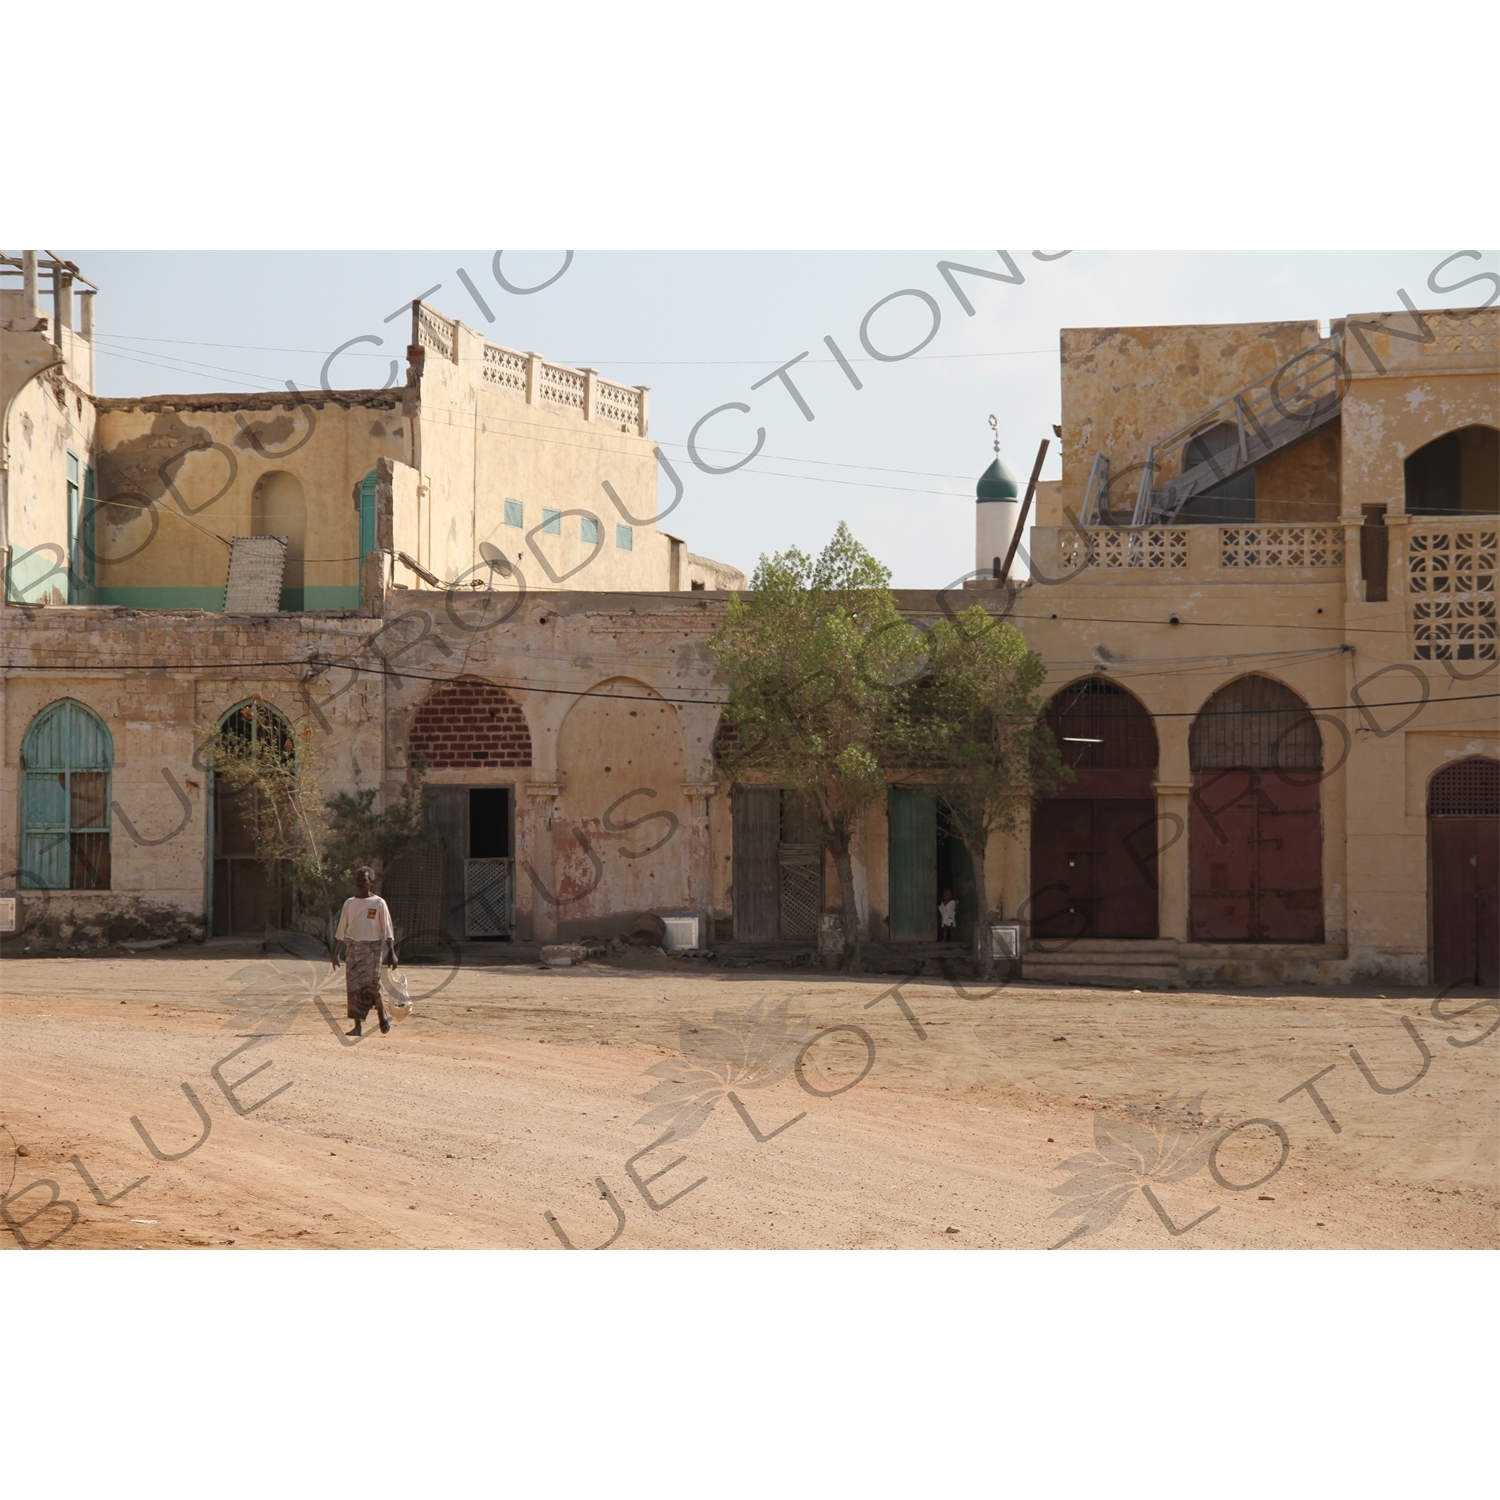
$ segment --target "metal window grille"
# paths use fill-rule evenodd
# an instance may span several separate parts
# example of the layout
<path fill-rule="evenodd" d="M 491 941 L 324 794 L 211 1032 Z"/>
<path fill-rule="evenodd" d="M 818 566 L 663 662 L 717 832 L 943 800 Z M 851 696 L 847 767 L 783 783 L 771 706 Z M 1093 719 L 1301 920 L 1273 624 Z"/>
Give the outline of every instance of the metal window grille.
<path fill-rule="evenodd" d="M 1500 761 L 1479 757 L 1470 757 L 1445 767 L 1433 776 L 1428 789 L 1427 810 L 1429 816 L 1500 817 Z"/>
<path fill-rule="evenodd" d="M 1054 696 L 1046 719 L 1066 763 L 1075 769 L 1155 768 L 1158 757 L 1157 739 L 1150 714 L 1130 692 L 1107 678 L 1090 677 L 1067 687 Z"/>
<path fill-rule="evenodd" d="M 1291 689 L 1268 678 L 1251 675 L 1226 685 L 1215 693 L 1195 719 L 1189 736 L 1190 763 L 1192 770 L 1236 768 L 1281 770 L 1322 768 L 1321 734 L 1305 702 Z"/>

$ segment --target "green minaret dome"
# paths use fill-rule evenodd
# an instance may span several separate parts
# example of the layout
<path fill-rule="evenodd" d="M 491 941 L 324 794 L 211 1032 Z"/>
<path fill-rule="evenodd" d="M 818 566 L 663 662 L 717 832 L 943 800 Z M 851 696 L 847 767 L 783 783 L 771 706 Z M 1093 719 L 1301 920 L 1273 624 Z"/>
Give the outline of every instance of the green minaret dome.
<path fill-rule="evenodd" d="M 996 501 L 1016 501 L 1020 495 L 1017 479 L 997 456 L 978 481 L 976 489 L 977 503 Z"/>

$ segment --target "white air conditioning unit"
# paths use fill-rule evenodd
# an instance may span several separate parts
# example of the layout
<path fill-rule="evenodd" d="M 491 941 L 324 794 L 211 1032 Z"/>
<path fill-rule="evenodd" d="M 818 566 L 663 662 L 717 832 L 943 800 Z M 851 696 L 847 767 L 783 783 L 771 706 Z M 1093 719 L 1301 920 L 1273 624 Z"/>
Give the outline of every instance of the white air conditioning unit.
<path fill-rule="evenodd" d="M 668 951 L 696 951 L 700 946 L 699 936 L 700 920 L 697 916 L 667 916 L 662 918 L 665 928 L 663 947 Z"/>
<path fill-rule="evenodd" d="M 999 923 L 989 927 L 992 962 L 1019 961 L 1022 957 L 1022 932 L 1020 923 Z"/>

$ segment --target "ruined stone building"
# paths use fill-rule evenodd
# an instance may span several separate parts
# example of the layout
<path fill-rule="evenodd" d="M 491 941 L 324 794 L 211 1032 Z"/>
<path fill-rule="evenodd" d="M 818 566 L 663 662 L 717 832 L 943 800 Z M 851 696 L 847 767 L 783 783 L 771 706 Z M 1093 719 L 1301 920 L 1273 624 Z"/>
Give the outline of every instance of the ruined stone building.
<path fill-rule="evenodd" d="M 71 268 L 42 266 L 56 284 L 48 318 L 32 281 L 0 296 L 6 594 L 0 895 L 18 903 L 8 946 L 257 932 L 289 916 L 202 757 L 205 726 L 227 725 L 319 752 L 328 788 L 395 793 L 418 758 L 427 765 L 441 847 L 388 888 L 405 930 L 455 941 L 608 938 L 645 912 L 698 918 L 700 941 L 811 944 L 839 889 L 816 838 L 774 786 L 727 786 L 714 761 L 723 693 L 706 643 L 740 574 L 691 555 L 658 516 L 658 472 L 681 493 L 647 435 L 647 393 L 495 346 L 418 303 L 405 384 L 375 391 L 95 399 L 88 291 L 75 318 Z M 994 919 L 1022 925 L 1026 975 L 1146 984 L 1494 980 L 1500 780 L 1495 618 L 1500 317 L 1495 311 L 1365 314 L 1334 322 L 1062 331 L 1062 481 L 1041 486 L 1024 530 L 1021 581 L 999 578 L 1023 490 L 998 462 L 977 488 L 976 577 L 944 593 L 900 591 L 902 611 L 918 622 L 977 602 L 1020 627 L 1048 666 L 1053 726 L 1076 777 L 988 853 Z M 977 921 L 966 857 L 929 789 L 901 779 L 865 818 L 855 843 L 857 922 L 872 941 L 908 951 L 936 936 L 938 892 L 952 887 L 967 931 Z"/>

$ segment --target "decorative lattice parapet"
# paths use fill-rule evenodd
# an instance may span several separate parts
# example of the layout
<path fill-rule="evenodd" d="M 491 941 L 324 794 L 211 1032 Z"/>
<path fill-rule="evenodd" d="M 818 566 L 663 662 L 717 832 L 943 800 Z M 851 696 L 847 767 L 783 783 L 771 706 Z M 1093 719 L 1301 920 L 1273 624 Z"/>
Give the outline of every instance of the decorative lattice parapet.
<path fill-rule="evenodd" d="M 1179 570 L 1187 568 L 1189 527 L 1141 527 L 1123 528 L 1101 527 L 1097 528 L 1076 528 L 1060 532 L 1058 537 L 1059 559 L 1065 569 L 1073 570 L 1091 566 L 1107 570 L 1128 568 Z"/>
<path fill-rule="evenodd" d="M 540 385 L 539 393 L 542 399 L 551 403 L 584 411 L 586 407 L 585 393 L 586 377 L 582 372 L 544 362 L 541 366 Z"/>
<path fill-rule="evenodd" d="M 1219 565 L 1221 569 L 1300 568 L 1343 568 L 1345 554 L 1342 527 L 1337 525 L 1268 525 L 1219 527 Z"/>
<path fill-rule="evenodd" d="M 524 399 L 527 393 L 529 360 L 527 356 L 512 350 L 486 343 L 483 350 L 482 374 L 485 381 L 519 396 Z"/>
<path fill-rule="evenodd" d="M 463 334 L 475 342 L 461 344 L 461 325 L 419 301 L 413 305 L 413 343 L 452 363 L 466 363 L 476 357 L 473 349 L 478 348 L 479 377 L 483 385 L 530 404 L 544 403 L 569 409 L 609 430 L 647 436 L 648 388 L 623 386 L 599 378 L 594 371 L 576 369 L 546 361 L 534 353 L 526 353 L 475 339 L 466 329 Z"/>
<path fill-rule="evenodd" d="M 433 350 L 445 360 L 453 359 L 456 335 L 456 326 L 454 322 L 424 304 L 418 303 L 414 310 L 414 329 L 416 336 L 415 342 Z"/>
<path fill-rule="evenodd" d="M 595 420 L 633 432 L 641 432 L 641 392 L 635 388 L 619 386 L 602 380 L 596 382 Z"/>

